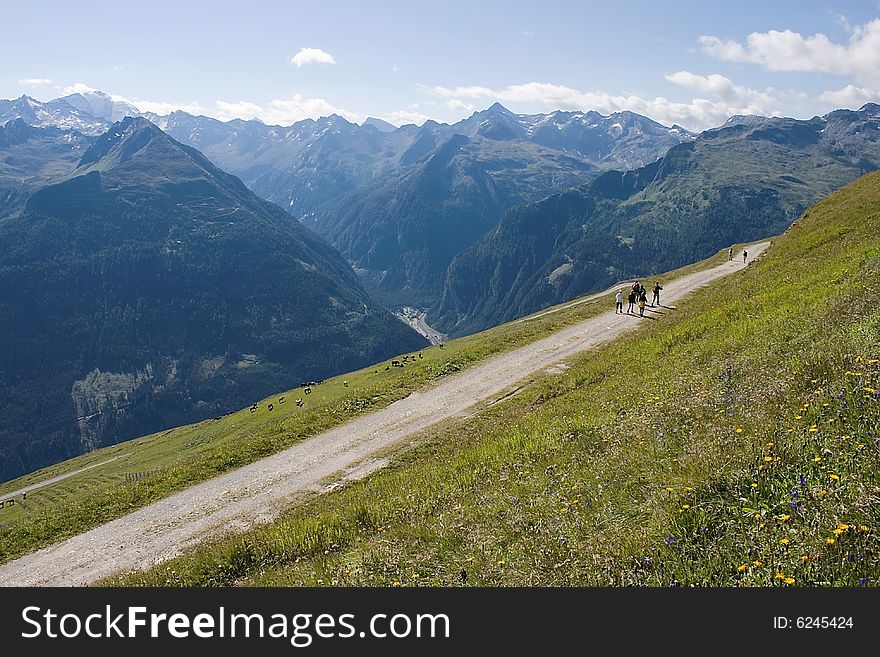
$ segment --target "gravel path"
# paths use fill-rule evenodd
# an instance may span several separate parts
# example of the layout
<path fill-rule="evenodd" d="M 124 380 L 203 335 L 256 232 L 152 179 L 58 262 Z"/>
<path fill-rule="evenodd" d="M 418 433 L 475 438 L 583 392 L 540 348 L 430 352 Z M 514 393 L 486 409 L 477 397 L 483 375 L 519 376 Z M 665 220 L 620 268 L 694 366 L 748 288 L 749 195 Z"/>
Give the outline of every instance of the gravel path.
<path fill-rule="evenodd" d="M 284 451 L 192 487 L 87 532 L 0 566 L 0 586 L 83 586 L 113 574 L 148 567 L 192 549 L 206 537 L 228 530 L 240 530 L 275 518 L 283 508 L 309 491 L 324 490 L 321 481 L 332 476 L 338 481 L 356 478 L 383 466 L 384 461 L 374 455 L 440 421 L 464 414 L 473 405 L 492 400 L 525 377 L 550 367 L 571 356 L 617 338 L 643 321 L 636 315 L 616 315 L 612 310 L 557 332 L 538 341 L 494 357 L 381 409 L 297 444 Z M 744 267 L 742 261 L 736 259 L 705 271 L 697 272 L 665 284 L 661 299 L 667 306 L 716 279 Z M 770 244 L 766 242 L 750 246 L 752 260 Z M 608 298 L 609 307 L 613 307 L 613 297 Z"/>
<path fill-rule="evenodd" d="M 97 463 L 48 479 L 19 489 L 6 494 L 0 495 L 0 498 L 5 499 L 13 498 L 19 495 L 30 492 L 61 481 L 73 476 L 80 474 L 87 471 L 107 464 L 120 458 L 119 455 L 98 463 Z"/>

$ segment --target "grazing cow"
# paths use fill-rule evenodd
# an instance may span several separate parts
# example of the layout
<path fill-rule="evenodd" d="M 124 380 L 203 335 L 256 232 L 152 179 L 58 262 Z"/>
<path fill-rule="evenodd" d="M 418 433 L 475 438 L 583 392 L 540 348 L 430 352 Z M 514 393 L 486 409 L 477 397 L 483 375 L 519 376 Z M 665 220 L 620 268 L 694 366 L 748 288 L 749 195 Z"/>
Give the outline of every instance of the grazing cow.
<path fill-rule="evenodd" d="M 418 357 L 419 359 L 423 358 L 423 356 L 421 352 L 419 352 Z"/>
<path fill-rule="evenodd" d="M 444 348 L 444 344 L 443 343 L 439 343 L 439 347 L 442 349 Z"/>
<path fill-rule="evenodd" d="M 400 361 L 396 360 L 392 360 L 391 365 L 395 367 L 402 367 L 402 363 Z"/>
<path fill-rule="evenodd" d="M 304 389 L 304 394 L 308 395 L 312 391 L 310 386 L 306 386 Z"/>
<path fill-rule="evenodd" d="M 267 407 L 269 411 L 272 411 L 274 407 L 272 403 L 269 403 Z"/>
<path fill-rule="evenodd" d="M 344 387 L 348 387 L 348 382 L 349 381 L 345 380 L 343 382 Z"/>
<path fill-rule="evenodd" d="M 285 397 L 283 396 L 279 398 L 278 403 L 281 404 L 285 402 Z"/>
<path fill-rule="evenodd" d="M 256 403 L 254 403 L 250 409 L 250 412 L 256 412 L 258 408 L 258 404 Z"/>
<path fill-rule="evenodd" d="M 302 398 L 298 398 L 295 403 L 298 407 L 302 407 L 304 402 Z"/>
<path fill-rule="evenodd" d="M 385 371 L 387 371 L 391 368 L 389 366 L 386 366 Z"/>

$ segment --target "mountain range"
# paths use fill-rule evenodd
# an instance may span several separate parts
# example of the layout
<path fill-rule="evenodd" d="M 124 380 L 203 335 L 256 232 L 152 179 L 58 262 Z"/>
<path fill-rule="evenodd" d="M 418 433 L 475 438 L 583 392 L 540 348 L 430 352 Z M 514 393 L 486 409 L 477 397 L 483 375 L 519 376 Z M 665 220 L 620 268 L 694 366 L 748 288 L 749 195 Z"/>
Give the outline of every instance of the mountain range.
<path fill-rule="evenodd" d="M 201 151 L 219 167 L 241 178 L 259 196 L 278 204 L 330 241 L 356 269 L 369 292 L 387 305 L 431 307 L 439 303 L 447 268 L 454 257 L 493 227 L 506 209 L 585 182 L 608 169 L 637 167 L 656 160 L 671 147 L 695 137 L 679 126 L 667 127 L 628 111 L 604 116 L 596 112 L 557 112 L 518 116 L 497 103 L 450 126 L 432 121 L 395 127 L 378 119 L 369 119 L 359 126 L 335 115 L 315 120 L 307 119 L 286 127 L 240 120 L 226 122 L 178 111 L 166 116 L 144 115 L 174 138 Z M 0 122 L 19 117 L 33 125 L 68 127 L 90 135 L 104 131 L 122 111 L 138 115 L 137 109 L 100 92 L 86 92 L 43 103 L 27 97 L 0 103 Z"/>
<path fill-rule="evenodd" d="M 442 300 L 432 318 L 432 324 L 454 336 L 469 333 L 625 279 L 645 277 L 689 263 L 735 243 L 756 240 L 780 233 L 811 203 L 880 166 L 880 105 L 867 104 L 858 111 L 840 110 L 808 120 L 758 117 L 734 118 L 722 127 L 706 131 L 691 141 L 672 147 L 665 156 L 650 164 L 633 170 L 607 172 L 591 182 L 507 211 L 497 225 L 450 264 Z"/>
<path fill-rule="evenodd" d="M 66 134 L 74 145 L 60 153 L 59 177 L 29 194 L 22 210 L 0 221 L 0 370 L 0 480 L 81 452 L 167 427 L 214 417 L 305 381 L 352 369 L 425 345 L 425 340 L 370 299 L 350 267 L 329 244 L 280 208 L 256 196 L 235 177 L 218 169 L 199 152 L 178 142 L 145 119 L 127 117 L 95 139 L 55 128 L 35 128 L 13 120 L 0 133 L 2 159 L 27 147 L 44 152 L 48 163 Z M 26 162 L 21 167 L 49 177 L 45 170 Z M 80 154 L 70 172 L 62 171 Z"/>
<path fill-rule="evenodd" d="M 679 126 L 669 128 L 627 111 L 605 116 L 592 112 L 557 112 L 535 115 L 518 115 L 497 104 L 451 126 L 427 120 L 422 126 L 406 125 L 393 130 L 369 121 L 360 127 L 337 116 L 299 122 L 285 128 L 249 121 L 222 122 L 179 112 L 151 119 L 175 138 L 199 149 L 220 166 L 238 176 L 257 194 L 281 205 L 329 240 L 355 268 L 372 294 L 388 305 L 432 306 L 439 300 L 450 260 L 491 228 L 508 208 L 584 182 L 611 168 L 628 168 L 652 162 L 672 146 L 694 138 Z"/>

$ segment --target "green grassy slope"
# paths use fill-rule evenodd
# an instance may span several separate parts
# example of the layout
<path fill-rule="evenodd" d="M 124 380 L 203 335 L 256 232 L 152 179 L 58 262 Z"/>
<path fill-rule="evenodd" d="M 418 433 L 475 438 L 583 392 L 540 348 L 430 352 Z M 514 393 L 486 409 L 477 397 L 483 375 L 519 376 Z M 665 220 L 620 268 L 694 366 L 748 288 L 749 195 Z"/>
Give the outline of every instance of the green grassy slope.
<path fill-rule="evenodd" d="M 809 209 L 763 257 L 747 269 L 722 280 L 671 315 L 645 325 L 629 339 L 574 361 L 568 371 L 542 380 L 503 403 L 434 431 L 423 445 L 398 457 L 389 469 L 294 508 L 275 523 L 211 545 L 149 571 L 119 579 L 118 583 L 142 585 L 455 585 L 464 580 L 468 585 L 876 585 L 880 576 L 880 461 L 877 435 L 880 416 L 880 315 L 876 282 L 880 277 L 880 174 L 871 174 Z"/>

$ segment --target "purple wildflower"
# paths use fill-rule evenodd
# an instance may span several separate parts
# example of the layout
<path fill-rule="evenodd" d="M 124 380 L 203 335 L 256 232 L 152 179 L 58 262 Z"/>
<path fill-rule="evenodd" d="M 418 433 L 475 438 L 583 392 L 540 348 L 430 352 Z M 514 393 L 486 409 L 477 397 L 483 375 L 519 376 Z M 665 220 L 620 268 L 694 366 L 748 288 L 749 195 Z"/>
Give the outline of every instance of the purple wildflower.
<path fill-rule="evenodd" d="M 865 586 L 867 582 L 867 578 L 863 577 L 858 580 L 858 584 L 861 586 Z"/>
<path fill-rule="evenodd" d="M 664 539 L 663 543 L 667 546 L 668 546 L 676 541 L 675 537 L 670 535 L 670 536 L 665 539 Z"/>

